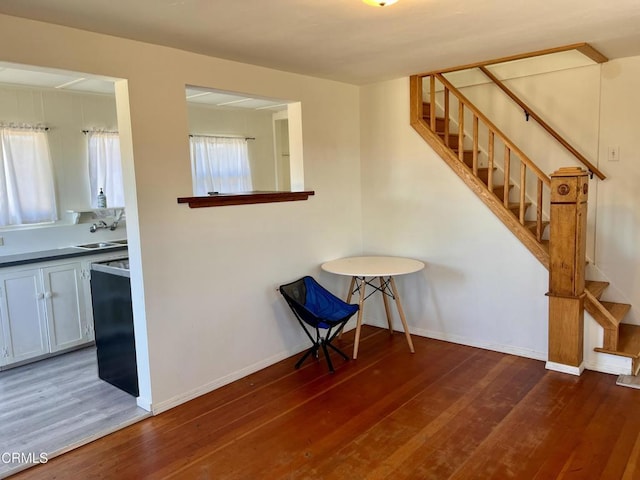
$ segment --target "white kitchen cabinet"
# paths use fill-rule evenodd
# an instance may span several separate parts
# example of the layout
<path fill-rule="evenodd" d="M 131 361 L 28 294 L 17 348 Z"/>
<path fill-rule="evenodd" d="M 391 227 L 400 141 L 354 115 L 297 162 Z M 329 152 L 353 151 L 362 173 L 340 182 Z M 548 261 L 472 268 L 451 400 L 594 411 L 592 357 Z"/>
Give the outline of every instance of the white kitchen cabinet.
<path fill-rule="evenodd" d="M 92 319 L 87 316 L 87 304 L 86 291 L 89 283 L 88 270 L 83 270 L 81 262 L 76 261 L 71 263 L 52 262 L 24 269 L 16 267 L 0 271 L 0 367 L 21 362 L 89 343 L 94 339 Z"/>
<path fill-rule="evenodd" d="M 86 343 L 93 338 L 91 327 L 87 320 L 86 309 L 85 290 L 83 286 L 83 271 L 80 262 L 42 268 L 42 274 L 44 289 L 44 297 L 50 352 L 53 353 L 81 345 Z"/>
<path fill-rule="evenodd" d="M 49 353 L 49 342 L 44 300 L 44 293 L 41 269 L 30 268 L 17 271 L 5 272 L 0 271 L 0 346 L 0 365 L 20 362 Z"/>

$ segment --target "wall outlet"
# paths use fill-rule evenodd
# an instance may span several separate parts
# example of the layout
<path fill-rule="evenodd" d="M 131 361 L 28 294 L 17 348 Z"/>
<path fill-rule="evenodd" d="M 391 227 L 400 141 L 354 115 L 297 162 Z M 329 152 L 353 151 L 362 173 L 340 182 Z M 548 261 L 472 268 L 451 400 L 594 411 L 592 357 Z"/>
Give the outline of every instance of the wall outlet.
<path fill-rule="evenodd" d="M 609 147 L 608 148 L 608 161 L 619 161 L 620 152 L 619 147 L 620 146 L 611 146 Z"/>

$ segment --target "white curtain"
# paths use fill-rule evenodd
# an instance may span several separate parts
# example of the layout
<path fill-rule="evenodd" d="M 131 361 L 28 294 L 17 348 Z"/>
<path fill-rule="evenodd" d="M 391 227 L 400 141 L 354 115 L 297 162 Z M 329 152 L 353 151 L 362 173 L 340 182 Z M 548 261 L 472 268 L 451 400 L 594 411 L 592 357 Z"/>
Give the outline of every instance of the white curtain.
<path fill-rule="evenodd" d="M 44 129 L 4 127 L 0 127 L 0 225 L 15 225 L 57 221 L 57 212 L 52 164 L 47 135 Z"/>
<path fill-rule="evenodd" d="M 107 207 L 121 207 L 125 205 L 119 137 L 118 132 L 88 131 L 88 151 L 91 206 L 97 208 L 97 197 L 101 188 L 106 196 L 107 202 Z"/>
<path fill-rule="evenodd" d="M 194 136 L 190 137 L 191 159 L 194 196 L 205 196 L 210 192 L 229 193 L 248 192 L 252 190 L 252 184 L 247 142 L 244 138 L 229 138 L 209 136 Z"/>

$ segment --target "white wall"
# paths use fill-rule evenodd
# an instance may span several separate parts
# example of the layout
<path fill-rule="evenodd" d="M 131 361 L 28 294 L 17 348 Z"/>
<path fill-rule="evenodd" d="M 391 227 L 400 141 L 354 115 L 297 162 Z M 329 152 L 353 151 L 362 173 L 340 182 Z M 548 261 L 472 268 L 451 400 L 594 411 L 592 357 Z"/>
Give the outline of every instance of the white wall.
<path fill-rule="evenodd" d="M 372 254 L 389 254 L 414 257 L 427 263 L 423 273 L 399 278 L 399 285 L 411 330 L 423 335 L 543 359 L 547 351 L 547 271 L 418 135 L 409 125 L 408 78 L 362 87 L 361 103 L 362 133 L 362 175 L 364 252 Z M 376 315 L 381 325 L 383 320 L 377 309 L 368 307 L 369 315 Z"/>
<path fill-rule="evenodd" d="M 143 401 L 152 402 L 156 410 L 164 409 L 287 356 L 303 347 L 304 339 L 275 287 L 309 272 L 317 275 L 320 262 L 361 251 L 359 108 L 358 87 L 256 67 L 152 45 L 0 15 L 0 60 L 91 73 L 127 79 L 116 84 L 119 129 L 123 147 L 128 225 L 137 349 L 142 358 L 141 389 Z M 184 94 L 186 84 L 302 101 L 305 187 L 317 192 L 309 201 L 216 208 L 193 209 L 177 204 L 176 197 L 191 196 L 187 110 Z M 321 278 L 331 288 L 337 281 L 326 275 Z M 38 38 L 36 46 L 24 38 Z"/>
<path fill-rule="evenodd" d="M 117 130 L 116 108 L 114 96 L 49 89 L 0 85 L 0 122 L 15 123 L 43 124 L 49 127 L 48 136 L 54 173 L 59 221 L 52 225 L 37 228 L 25 227 L 12 227 L 0 228 L 0 234 L 4 239 L 4 245 L 0 247 L 0 255 L 63 247 L 99 240 L 126 238 L 125 222 L 120 223 L 116 231 L 101 230 L 90 234 L 88 224 L 72 225 L 70 215 L 65 212 L 70 209 L 90 209 L 87 149 L 87 139 L 81 130 L 94 129 Z"/>
<path fill-rule="evenodd" d="M 601 115 L 600 119 L 599 156 L 601 164 L 609 178 L 598 185 L 595 265 L 613 285 L 607 293 L 611 300 L 632 303 L 632 309 L 624 321 L 640 324 L 640 189 L 640 152 L 638 116 L 640 109 L 640 95 L 638 91 L 638 80 L 640 73 L 640 57 L 632 57 L 608 62 L 602 68 Z M 607 149 L 611 146 L 619 147 L 620 155 L 618 163 L 607 161 Z"/>

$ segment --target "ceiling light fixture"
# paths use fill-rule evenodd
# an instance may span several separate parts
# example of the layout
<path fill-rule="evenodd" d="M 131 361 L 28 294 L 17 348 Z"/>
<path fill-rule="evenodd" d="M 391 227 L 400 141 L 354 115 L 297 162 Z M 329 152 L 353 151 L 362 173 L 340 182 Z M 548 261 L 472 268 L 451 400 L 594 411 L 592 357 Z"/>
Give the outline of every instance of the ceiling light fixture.
<path fill-rule="evenodd" d="M 363 0 L 363 2 L 367 4 L 372 6 L 383 7 L 391 5 L 397 2 L 399 0 Z"/>

